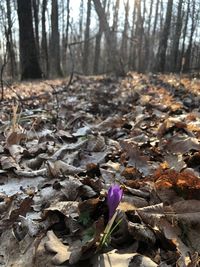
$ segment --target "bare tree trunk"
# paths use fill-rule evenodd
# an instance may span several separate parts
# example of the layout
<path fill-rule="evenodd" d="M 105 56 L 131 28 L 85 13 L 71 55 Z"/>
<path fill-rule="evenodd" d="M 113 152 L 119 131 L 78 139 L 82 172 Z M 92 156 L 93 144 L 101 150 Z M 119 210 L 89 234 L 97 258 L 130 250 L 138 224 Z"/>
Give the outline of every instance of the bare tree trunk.
<path fill-rule="evenodd" d="M 175 35 L 173 39 L 174 40 L 172 50 L 172 61 L 173 59 L 172 66 L 172 70 L 175 71 L 177 70 L 177 63 L 179 51 L 179 45 L 181 33 L 182 23 L 182 10 L 183 0 L 179 0 L 178 7 L 177 16 L 175 32 Z"/>
<path fill-rule="evenodd" d="M 156 38 L 156 31 L 158 19 L 158 14 L 160 2 L 160 0 L 157 0 L 156 4 L 155 17 L 153 27 L 152 38 L 150 46 L 150 58 L 148 66 L 148 70 L 154 70 L 154 65 L 155 67 L 154 60 L 155 55 L 154 51 L 154 47 L 156 39 L 155 36 Z"/>
<path fill-rule="evenodd" d="M 66 32 L 66 38 L 65 36 L 66 40 L 66 44 L 65 44 L 67 48 L 69 37 L 69 33 L 70 19 L 70 0 L 68 0 L 67 3 L 67 17 Z"/>
<path fill-rule="evenodd" d="M 119 14 L 119 10 L 120 0 L 116 0 L 116 2 L 114 6 L 113 5 L 114 10 L 113 19 L 112 30 L 113 42 L 116 47 L 117 47 L 117 34 L 118 28 Z"/>
<path fill-rule="evenodd" d="M 94 74 L 98 74 L 99 72 L 99 63 L 100 59 L 101 47 L 101 43 L 102 35 L 103 31 L 101 27 L 101 25 L 99 22 L 99 31 L 95 39 L 95 48 L 94 63 L 93 70 Z M 104 11 L 106 7 L 107 0 L 104 0 L 103 5 Z"/>
<path fill-rule="evenodd" d="M 50 67 L 51 75 L 54 76 L 61 77 L 63 76 L 60 63 L 60 38 L 58 26 L 58 1 L 56 0 L 52 0 L 51 20 L 51 40 L 50 44 L 51 58 L 51 69 Z"/>
<path fill-rule="evenodd" d="M 167 48 L 169 35 L 170 31 L 171 21 L 172 14 L 173 0 L 168 0 L 166 15 L 164 26 L 164 28 L 161 34 L 161 38 L 160 39 L 158 51 L 157 58 L 158 63 L 157 66 L 157 71 L 163 72 L 165 69 L 166 56 L 166 52 Z"/>
<path fill-rule="evenodd" d="M 15 55 L 13 39 L 12 30 L 11 12 L 10 0 L 6 0 L 7 16 L 7 25 L 8 23 L 7 31 L 7 44 L 8 56 L 10 63 L 10 73 L 13 79 L 14 78 L 17 76 L 17 68 Z"/>
<path fill-rule="evenodd" d="M 89 74 L 89 65 L 90 49 L 90 39 L 89 41 L 90 35 L 90 29 L 91 13 L 91 0 L 88 0 L 87 3 L 87 13 L 86 26 L 84 42 L 84 49 L 82 65 L 82 69 L 84 74 Z"/>
<path fill-rule="evenodd" d="M 70 0 L 60 0 L 61 18 L 62 23 L 60 27 L 62 30 L 61 50 L 61 58 L 62 70 L 64 74 L 68 74 L 69 73 L 68 70 L 70 71 L 70 65 L 68 69 L 68 65 L 67 58 L 68 42 L 69 36 L 70 18 Z"/>
<path fill-rule="evenodd" d="M 184 25 L 182 36 L 183 42 L 182 40 L 181 54 L 179 62 L 179 69 L 183 69 L 183 64 L 185 60 L 184 56 L 185 52 L 185 45 L 187 30 L 189 17 L 190 9 L 190 0 L 188 0 L 187 5 L 187 9 Z"/>
<path fill-rule="evenodd" d="M 20 52 L 21 74 L 21 78 L 22 80 L 29 79 L 34 79 L 41 78 L 42 76 L 41 70 L 39 64 L 36 51 L 35 38 L 34 39 L 33 24 L 31 6 L 31 1 L 23 0 L 17 0 L 18 10 L 19 27 L 20 35 Z"/>
<path fill-rule="evenodd" d="M 135 26 L 136 10 L 136 4 L 134 1 L 134 4 L 132 16 L 131 34 L 131 39 L 129 51 L 129 69 L 133 70 L 134 68 L 135 70 L 135 39 L 134 41 L 135 33 Z"/>
<path fill-rule="evenodd" d="M 141 71 L 141 58 L 142 48 L 143 30 L 143 24 L 141 12 L 141 0 L 136 0 L 136 4 L 137 16 L 136 28 L 135 33 L 137 41 L 136 46 L 136 69 L 137 71 Z"/>
<path fill-rule="evenodd" d="M 105 12 L 101 4 L 100 0 L 93 0 L 95 7 L 95 9 L 99 18 L 101 26 L 105 34 L 106 44 L 107 42 L 108 51 L 109 61 L 111 65 L 112 71 L 114 71 L 116 75 L 125 75 L 125 72 L 123 67 L 120 61 L 120 59 L 118 51 L 116 47 L 113 43 L 112 33 L 110 30 L 108 22 L 106 16 Z"/>
<path fill-rule="evenodd" d="M 99 70 L 100 53 L 101 51 L 101 45 L 102 31 L 100 27 L 99 26 L 99 31 L 96 37 L 95 42 L 95 48 L 94 63 L 93 70 L 94 74 L 98 74 Z"/>
<path fill-rule="evenodd" d="M 84 5 L 83 0 L 81 0 L 79 10 L 79 39 L 81 40 L 83 37 L 83 12 L 84 14 L 83 5 Z"/>
<path fill-rule="evenodd" d="M 45 77 L 49 77 L 49 61 L 48 48 L 47 41 L 46 24 L 46 16 L 47 4 L 47 0 L 43 0 L 42 5 L 42 32 L 41 49 L 41 60 L 43 67 L 43 72 Z"/>
<path fill-rule="evenodd" d="M 151 48 L 151 44 L 150 46 L 152 39 L 151 41 L 151 36 L 150 32 L 151 28 L 151 23 L 153 8 L 153 4 L 154 0 L 151 0 L 150 7 L 150 9 L 148 19 L 148 25 L 147 32 L 145 36 L 145 56 L 146 68 L 144 69 L 149 70 L 149 63 Z"/>
<path fill-rule="evenodd" d="M 38 56 L 39 59 L 40 50 L 39 47 L 39 0 L 32 0 L 33 13 L 34 19 L 34 23 L 35 37 L 36 45 Z"/>
<path fill-rule="evenodd" d="M 184 71 L 188 71 L 190 68 L 191 60 L 191 56 L 193 41 L 194 34 L 196 26 L 198 14 L 199 13 L 195 14 L 196 8 L 196 1 L 194 0 L 192 2 L 192 11 L 191 18 L 192 18 L 190 34 L 189 39 L 189 43 L 187 49 L 185 53 L 185 63 L 183 69 Z"/>
<path fill-rule="evenodd" d="M 129 39 L 127 39 L 128 33 L 128 26 L 129 20 L 128 22 L 129 16 L 129 8 L 130 8 L 129 4 L 129 0 L 128 0 L 125 6 L 125 12 L 124 27 L 122 35 L 121 53 L 121 55 L 124 67 L 126 64 L 127 66 L 128 60 L 128 44 L 127 40 Z"/>

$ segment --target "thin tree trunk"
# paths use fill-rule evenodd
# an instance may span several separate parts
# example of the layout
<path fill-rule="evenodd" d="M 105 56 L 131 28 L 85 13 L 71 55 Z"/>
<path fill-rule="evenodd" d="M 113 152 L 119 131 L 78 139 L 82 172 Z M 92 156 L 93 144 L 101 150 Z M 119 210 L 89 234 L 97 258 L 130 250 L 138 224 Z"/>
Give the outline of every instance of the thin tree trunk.
<path fill-rule="evenodd" d="M 46 24 L 46 16 L 47 4 L 47 0 L 43 0 L 42 5 L 42 32 L 41 49 L 41 56 L 43 67 L 43 72 L 45 77 L 49 77 L 49 61 L 48 48 L 47 41 Z"/>
<path fill-rule="evenodd" d="M 99 22 L 99 31 L 96 37 L 95 42 L 95 50 L 94 61 L 94 65 L 93 70 L 94 74 L 98 74 L 99 72 L 99 64 L 100 60 L 101 48 L 101 41 L 103 32 L 101 26 Z M 107 2 L 107 0 L 104 0 L 103 5 L 104 10 L 105 10 Z"/>
<path fill-rule="evenodd" d="M 128 22 L 129 16 L 129 8 L 130 8 L 129 4 L 129 0 L 128 0 L 125 6 L 125 12 L 124 27 L 122 35 L 121 53 L 121 55 L 124 67 L 127 63 L 128 59 L 128 44 L 127 40 L 128 32 L 128 26 L 129 20 Z"/>
<path fill-rule="evenodd" d="M 60 63 L 60 38 L 58 26 L 58 1 L 56 0 L 52 0 L 51 21 L 51 40 L 50 44 L 51 58 L 51 75 L 55 77 L 61 77 L 63 76 Z"/>
<path fill-rule="evenodd" d="M 112 34 L 110 30 L 108 22 L 106 16 L 105 12 L 101 4 L 100 0 L 93 0 L 95 7 L 95 9 L 99 18 L 102 29 L 104 30 L 106 42 L 107 43 L 109 60 L 112 70 L 117 75 L 125 75 L 125 72 L 121 63 L 120 60 L 119 54 L 116 47 L 114 46 L 113 41 Z"/>
<path fill-rule="evenodd" d="M 166 52 L 167 48 L 169 35 L 170 31 L 171 21 L 172 14 L 173 0 L 168 0 L 166 15 L 164 26 L 164 28 L 161 34 L 161 35 L 158 52 L 157 59 L 158 62 L 157 67 L 157 71 L 163 72 L 165 69 L 166 56 Z"/>
<path fill-rule="evenodd" d="M 90 29 L 91 13 L 91 0 L 88 0 L 87 3 L 87 13 L 86 26 L 84 42 L 84 49 L 82 65 L 82 69 L 84 74 L 89 74 L 89 64 L 90 48 L 90 39 L 89 41 L 90 35 Z"/>
<path fill-rule="evenodd" d="M 101 47 L 102 31 L 100 27 L 99 26 L 99 31 L 96 37 L 95 42 L 95 50 L 94 63 L 93 70 L 94 74 L 98 74 L 99 72 L 99 65 L 100 57 Z"/>
<path fill-rule="evenodd" d="M 193 42 L 193 38 L 194 34 L 197 21 L 197 18 L 198 14 L 195 14 L 196 8 L 196 3 L 194 0 L 192 3 L 192 12 L 191 16 L 192 20 L 190 33 L 189 42 L 187 49 L 185 53 L 185 62 L 183 70 L 186 71 L 188 71 L 190 69 L 190 65 L 192 61 L 191 60 L 191 55 Z"/>
<path fill-rule="evenodd" d="M 113 19 L 112 30 L 113 42 L 116 47 L 117 47 L 117 34 L 118 28 L 119 14 L 119 10 L 120 0 L 116 0 L 116 2 L 114 6 L 113 5 L 114 10 Z"/>
<path fill-rule="evenodd" d="M 150 46 L 150 54 L 149 58 L 150 58 L 148 66 L 148 70 L 154 70 L 155 65 L 154 62 L 155 55 L 154 51 L 154 47 L 156 39 L 155 36 L 156 38 L 156 31 L 157 27 L 158 15 L 159 10 L 160 0 L 157 0 L 156 4 L 155 17 L 153 27 L 152 38 Z"/>
<path fill-rule="evenodd" d="M 36 45 L 38 56 L 39 59 L 40 50 L 39 47 L 39 1 L 37 0 L 32 0 L 33 11 L 34 21 L 35 37 Z"/>
<path fill-rule="evenodd" d="M 69 35 L 70 19 L 70 0 L 67 0 L 67 8 L 66 6 L 67 12 L 67 16 L 66 27 L 65 34 L 66 32 L 65 37 L 65 42 L 64 49 L 65 51 L 64 50 L 65 57 L 64 64 L 66 67 L 65 67 L 67 71 L 67 50 L 69 41 Z"/>
<path fill-rule="evenodd" d="M 183 0 L 179 0 L 178 7 L 177 17 L 176 24 L 175 33 L 172 51 L 172 61 L 173 59 L 172 66 L 172 70 L 175 71 L 177 70 L 177 63 L 179 51 L 179 45 L 181 33 L 182 23 L 182 10 Z"/>
<path fill-rule="evenodd" d="M 8 56 L 10 63 L 10 73 L 13 79 L 14 78 L 15 78 L 17 74 L 17 68 L 15 54 L 13 41 L 12 30 L 11 12 L 10 0 L 6 0 L 7 16 L 7 25 L 8 23 L 7 32 L 7 42 Z"/>
<path fill-rule="evenodd" d="M 136 0 L 136 4 L 137 16 L 136 28 L 135 33 L 137 41 L 136 46 L 136 69 L 137 71 L 141 71 L 141 58 L 142 48 L 143 30 L 143 24 L 141 12 L 141 0 Z"/>
<path fill-rule="evenodd" d="M 132 14 L 132 18 L 131 35 L 131 39 L 129 53 L 129 69 L 134 70 L 135 68 L 135 39 L 134 41 L 135 33 L 135 26 L 136 10 L 136 3 L 134 2 L 133 12 Z"/>
<path fill-rule="evenodd" d="M 151 44 L 150 46 L 151 41 L 151 37 L 150 33 L 151 27 L 151 23 L 153 8 L 153 2 L 155 1 L 151 0 L 150 7 L 149 15 L 148 20 L 148 24 L 147 33 L 145 37 L 145 56 L 146 68 L 144 69 L 148 70 L 149 64 L 150 55 L 151 49 Z"/>
<path fill-rule="evenodd" d="M 190 10 L 190 0 L 188 0 L 187 7 L 187 11 L 185 20 L 183 32 L 183 35 L 182 40 L 183 38 L 182 44 L 181 53 L 179 65 L 179 69 L 182 69 L 184 64 L 183 64 L 185 60 L 184 56 L 185 50 L 185 43 L 187 31 L 188 23 L 189 16 Z"/>

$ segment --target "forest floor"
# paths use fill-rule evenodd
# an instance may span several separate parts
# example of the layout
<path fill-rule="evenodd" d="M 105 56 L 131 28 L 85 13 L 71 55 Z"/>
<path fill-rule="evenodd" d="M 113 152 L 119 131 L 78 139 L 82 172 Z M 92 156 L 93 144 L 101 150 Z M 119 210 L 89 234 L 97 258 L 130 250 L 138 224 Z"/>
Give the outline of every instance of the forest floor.
<path fill-rule="evenodd" d="M 27 82 L 9 85 L 5 90 L 0 112 L 0 265 L 5 267 L 58 266 L 95 266 L 113 267 L 138 266 L 146 267 L 157 266 L 199 266 L 200 238 L 200 80 L 186 78 L 173 75 L 144 75 L 130 72 L 125 78 L 75 76 L 69 87 L 66 80 Z M 122 200 L 118 195 L 123 190 Z M 111 194 L 115 187 L 114 196 L 113 200 Z M 111 208 L 113 212 L 110 217 Z"/>

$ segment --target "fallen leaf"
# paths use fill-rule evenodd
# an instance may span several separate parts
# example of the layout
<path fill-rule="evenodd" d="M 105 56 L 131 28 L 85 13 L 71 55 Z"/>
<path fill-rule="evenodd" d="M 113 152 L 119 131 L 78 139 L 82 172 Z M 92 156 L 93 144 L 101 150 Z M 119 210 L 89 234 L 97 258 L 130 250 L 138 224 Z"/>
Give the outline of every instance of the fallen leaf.
<path fill-rule="evenodd" d="M 49 251 L 57 254 L 54 257 L 53 255 L 52 261 L 55 265 L 59 265 L 65 262 L 65 261 L 69 260 L 71 252 L 70 250 L 69 252 L 69 246 L 64 245 L 57 237 L 54 233 L 53 231 L 48 231 L 47 234 L 48 239 L 49 239 L 45 244 L 45 248 Z"/>

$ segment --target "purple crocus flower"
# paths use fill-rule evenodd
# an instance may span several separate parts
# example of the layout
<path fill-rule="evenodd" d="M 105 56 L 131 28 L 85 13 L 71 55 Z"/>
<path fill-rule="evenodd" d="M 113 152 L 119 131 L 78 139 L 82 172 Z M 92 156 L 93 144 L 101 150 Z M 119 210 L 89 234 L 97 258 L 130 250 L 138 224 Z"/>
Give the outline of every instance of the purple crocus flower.
<path fill-rule="evenodd" d="M 115 212 L 121 200 L 123 194 L 123 190 L 117 185 L 114 185 L 110 187 L 108 191 L 107 199 L 107 203 L 109 210 L 109 220 L 111 219 Z"/>

